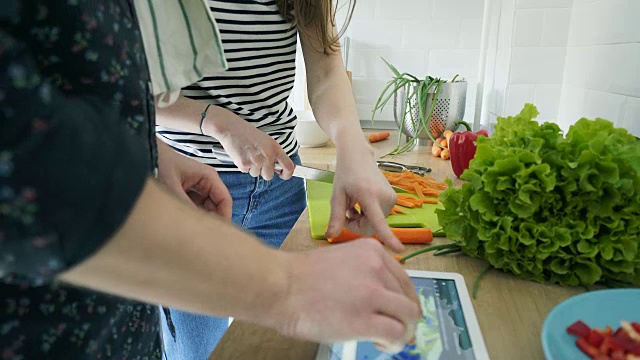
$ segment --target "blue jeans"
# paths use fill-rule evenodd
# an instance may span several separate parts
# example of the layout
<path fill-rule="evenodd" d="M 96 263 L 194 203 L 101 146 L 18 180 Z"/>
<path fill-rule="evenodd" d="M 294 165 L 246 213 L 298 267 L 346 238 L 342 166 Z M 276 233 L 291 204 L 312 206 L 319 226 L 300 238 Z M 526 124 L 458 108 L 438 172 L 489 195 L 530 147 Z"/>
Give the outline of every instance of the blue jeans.
<path fill-rule="evenodd" d="M 220 172 L 219 175 L 229 190 L 233 199 L 233 208 L 232 221 L 247 231 L 252 233 L 268 245 L 276 248 L 280 246 L 306 206 L 306 200 L 303 180 L 298 178 L 292 178 L 286 181 L 279 179 L 277 175 L 270 182 L 260 178 L 253 178 L 248 174 L 237 172 Z M 161 319 L 163 330 L 163 339 L 167 360 L 206 360 L 228 328 L 229 319 L 195 314 L 173 309 L 169 309 L 170 317 L 174 330 L 170 329 L 165 313 L 161 314 Z M 300 164 L 300 159 L 298 155 L 290 157 L 296 164 Z"/>

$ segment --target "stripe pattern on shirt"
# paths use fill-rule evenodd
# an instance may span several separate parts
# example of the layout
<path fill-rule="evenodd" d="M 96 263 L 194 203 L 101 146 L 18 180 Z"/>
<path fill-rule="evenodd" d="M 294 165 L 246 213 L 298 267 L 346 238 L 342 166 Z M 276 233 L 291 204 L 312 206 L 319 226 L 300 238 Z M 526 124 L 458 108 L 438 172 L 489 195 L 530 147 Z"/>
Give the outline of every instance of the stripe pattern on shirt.
<path fill-rule="evenodd" d="M 209 5 L 219 28 L 225 56 L 229 67 L 227 71 L 205 75 L 199 82 L 182 89 L 182 95 L 203 102 L 203 109 L 210 103 L 229 110 L 274 138 L 288 155 L 293 155 L 299 148 L 294 131 L 297 119 L 292 108 L 287 100 L 292 90 L 295 76 L 295 63 L 297 39 L 297 31 L 280 16 L 275 0 L 210 0 Z M 222 146 L 216 139 L 208 136 L 157 126 L 158 137 L 179 152 L 216 167 L 219 171 L 237 170 L 236 165 L 219 162 L 213 154 L 212 148 Z"/>

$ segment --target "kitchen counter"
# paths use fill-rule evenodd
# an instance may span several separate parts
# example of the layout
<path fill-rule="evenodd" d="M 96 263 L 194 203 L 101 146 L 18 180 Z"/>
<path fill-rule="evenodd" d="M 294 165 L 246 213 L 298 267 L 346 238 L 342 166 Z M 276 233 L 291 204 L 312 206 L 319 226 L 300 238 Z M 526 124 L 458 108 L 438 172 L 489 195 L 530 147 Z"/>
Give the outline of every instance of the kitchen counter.
<path fill-rule="evenodd" d="M 492 269 L 481 279 L 476 299 L 472 301 L 489 354 L 493 360 L 534 359 L 544 359 L 540 335 L 544 319 L 552 308 L 564 300 L 583 291 L 582 289 L 543 284 L 522 280 L 512 275 Z M 318 344 L 285 337 L 272 330 L 239 321 L 234 321 L 209 360 L 228 359 L 278 359 L 313 360 Z M 476 277 L 487 264 L 483 261 L 459 254 L 435 257 L 430 254 L 423 254 L 408 260 L 404 266 L 408 269 L 462 273 L 470 294 Z M 429 167 L 433 169 L 431 175 L 439 181 L 448 177 L 453 180 L 454 186 L 460 186 L 463 182 L 456 178 L 451 169 L 450 162 L 432 156 L 430 146 L 416 148 L 408 153 L 397 156 L 389 160 L 402 163 Z M 323 240 L 313 240 L 310 235 L 308 214 L 305 210 L 282 245 L 282 249 L 288 251 L 298 251 L 311 250 L 329 244 Z M 330 144 L 320 148 L 301 148 L 300 153 L 304 165 L 333 170 L 335 166 L 335 148 Z M 392 132 L 390 139 L 372 145 L 379 157 L 396 147 L 397 132 Z M 416 251 L 421 245 L 407 246 L 405 253 Z M 434 244 L 450 243 L 446 238 L 435 238 Z M 365 130 L 365 134 L 373 132 Z"/>

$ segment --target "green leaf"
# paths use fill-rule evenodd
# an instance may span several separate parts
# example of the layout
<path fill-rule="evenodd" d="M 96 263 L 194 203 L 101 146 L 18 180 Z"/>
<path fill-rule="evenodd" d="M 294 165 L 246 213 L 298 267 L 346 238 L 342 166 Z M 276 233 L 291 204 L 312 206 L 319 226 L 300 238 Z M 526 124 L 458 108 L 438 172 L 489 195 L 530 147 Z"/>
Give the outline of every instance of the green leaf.
<path fill-rule="evenodd" d="M 565 137 L 556 123 L 539 124 L 534 118 L 539 114 L 533 105 L 526 103 L 519 115 L 498 119 L 494 133 L 488 138 L 480 137 L 477 141 L 477 150 L 474 158 L 461 178 L 466 181 L 460 189 L 448 189 L 442 196 L 444 209 L 438 210 L 438 217 L 447 233 L 452 232 L 465 254 L 485 259 L 494 267 L 532 281 L 549 281 L 571 286 L 589 286 L 602 281 L 615 281 L 640 285 L 640 142 L 623 129 L 615 128 L 611 122 L 601 119 L 592 120 L 582 119 L 571 126 Z"/>

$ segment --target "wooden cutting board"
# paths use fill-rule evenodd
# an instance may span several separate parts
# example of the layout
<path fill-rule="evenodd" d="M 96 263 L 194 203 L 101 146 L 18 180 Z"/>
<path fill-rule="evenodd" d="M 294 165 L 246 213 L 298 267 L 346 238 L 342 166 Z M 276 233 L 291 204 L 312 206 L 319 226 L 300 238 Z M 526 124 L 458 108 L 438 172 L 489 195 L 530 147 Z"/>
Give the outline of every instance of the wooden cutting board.
<path fill-rule="evenodd" d="M 307 202 L 311 235 L 315 239 L 325 239 L 325 234 L 330 216 L 330 200 L 333 188 L 332 184 L 309 180 L 305 180 Z M 422 208 L 402 208 L 408 213 L 402 214 L 391 215 L 387 217 L 387 223 L 392 227 L 427 227 L 435 231 L 440 229 L 437 217 L 434 211 L 437 208 L 442 207 L 441 204 L 436 205 L 432 204 L 423 204 Z"/>

